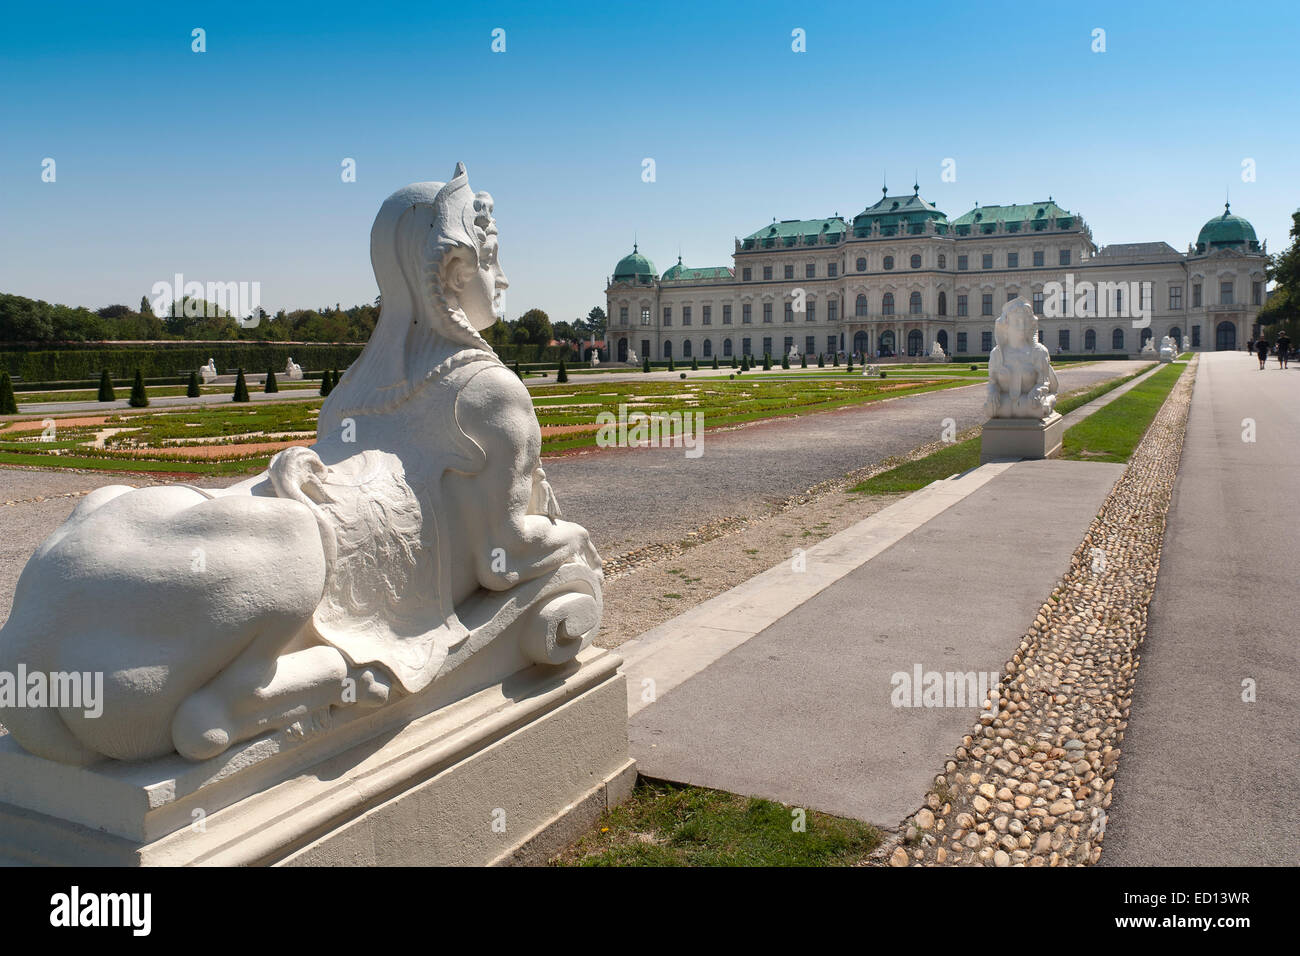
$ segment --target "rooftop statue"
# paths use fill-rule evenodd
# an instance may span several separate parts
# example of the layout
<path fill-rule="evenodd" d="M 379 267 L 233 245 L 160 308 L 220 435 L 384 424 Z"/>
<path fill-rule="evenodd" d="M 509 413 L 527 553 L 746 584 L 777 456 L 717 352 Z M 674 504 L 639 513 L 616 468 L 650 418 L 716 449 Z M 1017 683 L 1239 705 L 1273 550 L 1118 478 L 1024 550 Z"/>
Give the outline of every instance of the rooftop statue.
<path fill-rule="evenodd" d="M 1038 341 L 1037 332 L 1038 321 L 1029 302 L 1022 297 L 1017 297 L 1005 305 L 995 324 L 994 335 L 996 344 L 988 360 L 989 379 L 984 412 L 991 419 L 1045 419 L 1053 414 L 1059 383 L 1051 364 L 1048 349 Z"/>
<path fill-rule="evenodd" d="M 24 749 L 51 760 L 81 765 L 101 759 L 142 760 L 177 752 L 195 761 L 219 755 L 233 744 L 269 733 L 325 726 L 340 708 L 380 708 L 426 689 L 489 645 L 516 642 L 509 652 L 476 659 L 512 669 L 569 661 L 595 637 L 601 614 L 601 561 L 582 526 L 561 520 L 558 503 L 539 465 L 540 432 L 527 389 L 479 334 L 492 324 L 503 288 L 492 196 L 472 191 L 460 164 L 449 183 L 413 183 L 383 203 L 371 231 L 371 259 L 382 296 L 382 312 L 368 345 L 323 404 L 314 446 L 289 448 L 273 458 L 266 472 L 227 489 L 107 486 L 89 493 L 29 560 L 18 583 L 11 616 L 0 633 L 0 670 L 103 672 L 102 716 L 71 709 L 0 708 L 0 720 Z M 502 680 L 479 664 L 472 679 Z"/>

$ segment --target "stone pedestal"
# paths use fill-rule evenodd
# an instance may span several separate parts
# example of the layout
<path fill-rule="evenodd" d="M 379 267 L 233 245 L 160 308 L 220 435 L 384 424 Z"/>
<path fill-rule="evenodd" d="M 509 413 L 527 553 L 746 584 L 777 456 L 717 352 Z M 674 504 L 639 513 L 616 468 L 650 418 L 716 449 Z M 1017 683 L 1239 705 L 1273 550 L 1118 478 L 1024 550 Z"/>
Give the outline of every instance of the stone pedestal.
<path fill-rule="evenodd" d="M 0 737 L 0 863 L 48 865 L 474 865 L 542 862 L 588 828 L 604 810 L 627 798 L 635 780 L 635 765 L 628 755 L 626 690 L 617 655 L 592 647 L 564 666 L 537 665 L 431 711 L 437 697 L 420 695 L 328 729 L 269 734 L 199 764 L 173 756 L 134 764 L 107 760 L 83 768 L 58 764 L 26 753 L 7 737 Z M 427 712 L 411 719 L 409 707 Z"/>
<path fill-rule="evenodd" d="M 1063 417 L 1054 411 L 1047 419 L 990 419 L 983 426 L 981 440 L 981 463 L 997 460 L 1018 459 L 1041 459 L 1055 457 L 1060 454 L 1065 427 Z"/>

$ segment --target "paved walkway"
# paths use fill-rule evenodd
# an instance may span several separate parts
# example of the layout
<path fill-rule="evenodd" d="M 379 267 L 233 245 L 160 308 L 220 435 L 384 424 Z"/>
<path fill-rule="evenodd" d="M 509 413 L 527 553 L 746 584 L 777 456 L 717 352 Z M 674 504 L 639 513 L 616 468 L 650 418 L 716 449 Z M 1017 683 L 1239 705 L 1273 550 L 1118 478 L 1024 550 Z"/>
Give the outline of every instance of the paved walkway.
<path fill-rule="evenodd" d="M 921 671 L 959 674 L 1001 671 L 1124 467 L 1105 463 L 1042 461 L 990 464 L 951 481 L 936 483 L 807 551 L 805 573 L 782 565 L 621 647 L 629 680 L 631 748 L 642 774 L 766 797 L 892 827 L 915 808 L 936 770 L 975 720 L 982 698 L 935 708 L 895 706 L 894 674 Z"/>
<path fill-rule="evenodd" d="M 1252 356 L 1224 352 L 1201 356 L 1180 467 L 1169 514 L 1158 577 L 1106 834 L 1103 865 L 1295 865 L 1300 856 L 1300 657 L 1297 653 L 1297 580 L 1300 552 L 1300 369 L 1280 370 L 1274 358 L 1263 373 Z M 1244 703 L 1242 681 L 1254 681 L 1258 699 Z M 1255 441 L 1243 441 L 1244 419 L 1254 420 Z"/>

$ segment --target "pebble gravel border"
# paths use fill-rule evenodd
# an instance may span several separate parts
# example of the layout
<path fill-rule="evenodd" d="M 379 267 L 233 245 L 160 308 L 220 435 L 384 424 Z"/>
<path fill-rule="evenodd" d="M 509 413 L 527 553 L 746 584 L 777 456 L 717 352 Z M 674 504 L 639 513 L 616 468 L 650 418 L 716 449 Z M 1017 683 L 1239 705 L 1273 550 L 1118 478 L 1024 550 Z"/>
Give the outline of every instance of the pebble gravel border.
<path fill-rule="evenodd" d="M 1040 610 L 974 725 L 936 779 L 923 804 L 872 856 L 870 863 L 894 866 L 925 865 L 1056 866 L 1095 864 L 1100 859 L 1113 786 L 1158 570 L 1166 517 L 1179 464 L 1198 358 L 1194 357 L 1171 391 L 1072 558 L 1069 569 Z"/>

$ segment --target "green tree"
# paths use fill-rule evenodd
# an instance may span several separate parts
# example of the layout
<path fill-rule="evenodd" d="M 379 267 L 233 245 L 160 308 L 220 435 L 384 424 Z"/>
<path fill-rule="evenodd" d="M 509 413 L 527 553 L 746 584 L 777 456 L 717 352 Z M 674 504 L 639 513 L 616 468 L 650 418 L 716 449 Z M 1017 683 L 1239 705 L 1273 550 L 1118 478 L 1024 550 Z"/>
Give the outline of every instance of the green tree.
<path fill-rule="evenodd" d="M 516 329 L 524 331 L 527 336 L 526 343 L 544 346 L 554 337 L 552 325 L 547 313 L 540 309 L 530 309 L 516 320 Z"/>
<path fill-rule="evenodd" d="M 141 369 L 137 367 L 135 370 L 131 393 L 127 403 L 132 407 L 140 408 L 149 406 L 149 400 L 143 379 Z"/>
<path fill-rule="evenodd" d="M 269 369 L 264 384 L 264 393 L 278 393 L 279 389 L 275 373 L 273 369 Z"/>
<path fill-rule="evenodd" d="M 244 369 L 241 366 L 238 370 L 232 401 L 243 403 L 251 400 L 245 377 Z"/>
<path fill-rule="evenodd" d="M 582 331 L 585 336 L 593 335 L 598 339 L 603 338 L 607 328 L 607 315 L 599 305 L 591 309 L 584 320 Z"/>
<path fill-rule="evenodd" d="M 6 370 L 0 373 L 0 414 L 7 415 L 17 414 L 18 410 L 10 373 Z"/>
<path fill-rule="evenodd" d="M 1266 270 L 1267 279 L 1277 284 L 1259 312 L 1259 322 L 1263 325 L 1279 325 L 1279 329 L 1273 331 L 1274 338 L 1278 331 L 1285 331 L 1293 343 L 1300 341 L 1300 210 L 1292 214 L 1291 245 L 1284 251 L 1270 257 Z"/>
<path fill-rule="evenodd" d="M 139 309 L 139 314 L 144 317 L 149 318 L 156 317 L 147 296 L 142 296 Z"/>
<path fill-rule="evenodd" d="M 115 393 L 107 367 L 101 370 L 97 401 L 104 402 L 115 401 Z"/>

